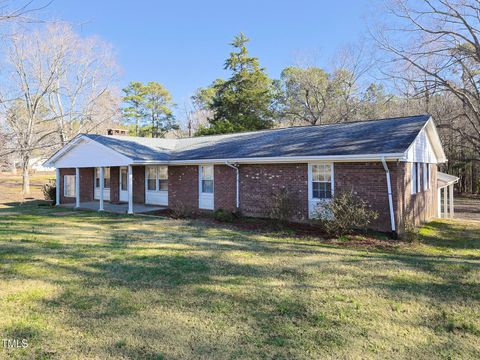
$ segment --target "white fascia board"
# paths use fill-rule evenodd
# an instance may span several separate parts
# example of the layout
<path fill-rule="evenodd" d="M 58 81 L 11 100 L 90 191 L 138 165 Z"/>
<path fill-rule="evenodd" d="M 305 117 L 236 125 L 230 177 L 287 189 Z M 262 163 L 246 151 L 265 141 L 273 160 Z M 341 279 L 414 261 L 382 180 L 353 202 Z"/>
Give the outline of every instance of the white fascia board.
<path fill-rule="evenodd" d="M 276 157 L 238 158 L 216 159 L 181 160 L 167 161 L 141 161 L 135 162 L 135 164 L 142 165 L 154 164 L 165 165 L 184 165 L 207 164 L 225 164 L 225 162 L 243 164 L 287 163 L 306 163 L 314 161 L 357 162 L 371 161 L 373 162 L 380 161 L 384 158 L 389 161 L 400 160 L 404 158 L 404 153 L 391 153 L 389 154 L 375 154 L 353 155 L 322 156 L 284 157 Z"/>
<path fill-rule="evenodd" d="M 439 154 L 437 154 L 437 159 L 439 163 L 443 163 L 447 162 L 446 154 L 445 154 L 441 140 L 440 136 L 439 136 L 437 128 L 432 118 L 431 117 L 428 123 L 430 131 L 427 131 L 427 135 L 431 142 L 431 144 L 434 150 L 438 150 Z"/>

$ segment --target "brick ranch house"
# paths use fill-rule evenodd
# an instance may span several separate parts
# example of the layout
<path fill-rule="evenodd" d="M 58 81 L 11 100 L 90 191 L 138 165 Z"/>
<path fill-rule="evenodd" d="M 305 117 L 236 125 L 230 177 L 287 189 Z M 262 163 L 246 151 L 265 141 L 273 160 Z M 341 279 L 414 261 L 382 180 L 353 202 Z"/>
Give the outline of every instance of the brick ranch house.
<path fill-rule="evenodd" d="M 147 204 L 172 208 L 187 208 L 194 212 L 215 210 L 240 211 L 244 216 L 269 217 L 275 194 L 285 187 L 293 197 L 294 213 L 293 221 L 305 221 L 314 216 L 317 207 L 330 200 L 335 193 L 350 191 L 367 201 L 380 215 L 372 227 L 376 230 L 398 232 L 408 218 L 417 225 L 434 217 L 453 216 L 453 185 L 459 178 L 438 172 L 437 165 L 447 161 L 433 119 L 428 114 L 406 117 L 318 126 L 295 127 L 244 133 L 177 139 L 158 139 L 111 135 L 80 134 L 47 160 L 45 166 L 56 167 L 57 205 L 68 204 L 80 208 L 84 204 L 95 205 L 100 211 L 113 204 L 123 204 L 124 212 L 133 213 L 135 208 Z"/>

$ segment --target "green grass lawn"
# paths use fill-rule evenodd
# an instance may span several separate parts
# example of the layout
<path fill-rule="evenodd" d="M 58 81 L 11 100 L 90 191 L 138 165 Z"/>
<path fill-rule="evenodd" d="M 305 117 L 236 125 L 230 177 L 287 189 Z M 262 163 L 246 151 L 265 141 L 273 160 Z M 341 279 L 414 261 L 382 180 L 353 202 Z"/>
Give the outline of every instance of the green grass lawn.
<path fill-rule="evenodd" d="M 26 203 L 0 205 L 0 333 L 2 338 L 29 339 L 26 349 L 1 349 L 0 357 L 27 358 L 136 358 L 154 359 L 303 358 L 396 358 L 480 358 L 480 222 L 439 221 L 422 228 L 420 243 L 413 245 L 404 244 L 388 248 L 342 246 L 312 238 L 291 238 L 278 234 L 256 233 L 195 221 L 113 215 L 56 209 Z"/>

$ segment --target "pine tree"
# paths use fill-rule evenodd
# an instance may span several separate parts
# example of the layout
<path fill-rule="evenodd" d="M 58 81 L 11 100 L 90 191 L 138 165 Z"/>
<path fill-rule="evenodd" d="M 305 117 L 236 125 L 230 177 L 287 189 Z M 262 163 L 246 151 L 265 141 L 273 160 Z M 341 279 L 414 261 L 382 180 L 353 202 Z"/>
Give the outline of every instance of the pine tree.
<path fill-rule="evenodd" d="M 231 44 L 235 49 L 225 63 L 225 69 L 231 71 L 232 75 L 227 81 L 214 84 L 214 96 L 209 106 L 214 115 L 209 121 L 209 126 L 201 128 L 196 135 L 218 134 L 266 129 L 273 127 L 273 119 L 274 89 L 273 82 L 267 75 L 264 68 L 260 67 L 258 59 L 249 55 L 246 45 L 249 39 L 242 33 L 235 37 Z"/>

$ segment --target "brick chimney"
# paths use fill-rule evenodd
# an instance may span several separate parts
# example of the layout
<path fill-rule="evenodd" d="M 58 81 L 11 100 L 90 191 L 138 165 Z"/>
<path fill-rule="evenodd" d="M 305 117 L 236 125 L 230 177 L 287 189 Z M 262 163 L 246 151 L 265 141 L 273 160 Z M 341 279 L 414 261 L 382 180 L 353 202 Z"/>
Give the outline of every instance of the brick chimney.
<path fill-rule="evenodd" d="M 124 136 L 128 135 L 128 131 L 124 129 L 117 129 L 119 128 L 113 129 L 113 128 L 111 129 L 107 129 L 107 135 L 117 135 Z"/>

